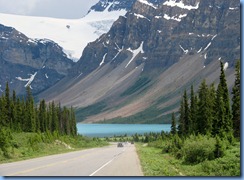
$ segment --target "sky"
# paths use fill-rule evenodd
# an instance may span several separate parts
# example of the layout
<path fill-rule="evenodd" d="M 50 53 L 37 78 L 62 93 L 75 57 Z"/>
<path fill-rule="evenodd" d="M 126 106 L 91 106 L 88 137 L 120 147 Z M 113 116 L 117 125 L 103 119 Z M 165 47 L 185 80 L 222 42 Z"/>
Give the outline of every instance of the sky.
<path fill-rule="evenodd" d="M 80 18 L 84 16 L 88 11 L 92 5 L 96 4 L 99 0 L 0 0 L 0 13 L 14 14 L 32 16 L 37 16 L 52 17 L 56 18 L 75 19 Z"/>

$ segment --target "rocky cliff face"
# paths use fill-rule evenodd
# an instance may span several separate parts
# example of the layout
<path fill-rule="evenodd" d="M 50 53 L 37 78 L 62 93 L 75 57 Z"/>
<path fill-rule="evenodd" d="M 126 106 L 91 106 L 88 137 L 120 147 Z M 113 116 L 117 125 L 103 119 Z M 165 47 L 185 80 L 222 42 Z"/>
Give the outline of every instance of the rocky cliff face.
<path fill-rule="evenodd" d="M 125 16 L 121 16 L 113 25 L 109 32 L 103 35 L 95 41 L 88 44 L 84 50 L 82 56 L 67 77 L 50 90 L 42 94 L 40 97 L 45 97 L 50 100 L 60 101 L 64 104 L 68 105 L 72 105 L 78 108 L 82 107 L 78 114 L 82 121 L 87 116 L 94 115 L 87 119 L 87 122 L 111 119 L 121 122 L 137 121 L 149 123 L 162 122 L 164 117 L 173 111 L 178 111 L 179 99 L 183 90 L 189 88 L 192 83 L 197 87 L 204 77 L 210 83 L 218 81 L 219 73 L 219 60 L 224 61 L 229 85 L 233 84 L 234 80 L 234 64 L 236 59 L 240 59 L 240 2 L 233 0 L 214 0 L 210 1 L 200 0 L 137 0 Z M 58 95 L 51 93 L 57 89 L 60 91 Z"/>
<path fill-rule="evenodd" d="M 38 93 L 46 89 L 54 84 L 64 77 L 68 73 L 68 69 L 72 67 L 74 63 L 69 59 L 66 56 L 63 52 L 61 47 L 60 47 L 55 43 L 49 40 L 44 39 L 42 40 L 36 40 L 30 39 L 20 32 L 13 28 L 0 25 L 0 61 L 1 65 L 0 68 L 1 90 L 4 90 L 6 82 L 9 82 L 11 88 L 16 89 L 17 94 L 25 94 L 25 87 L 29 84 L 32 88 L 34 94 Z"/>
<path fill-rule="evenodd" d="M 185 54 L 194 54 L 199 53 L 204 57 L 205 65 L 214 60 L 221 58 L 229 62 L 229 66 L 233 66 L 234 60 L 240 58 L 240 6 L 239 2 L 235 0 L 231 1 L 217 1 L 184 0 L 179 1 L 171 0 L 167 1 L 151 2 L 143 0 L 137 0 L 132 9 L 123 17 L 121 16 L 114 24 L 110 31 L 101 37 L 97 41 L 88 44 L 76 68 L 78 73 L 89 73 L 98 67 L 104 58 L 104 64 L 114 62 L 122 56 L 126 56 L 126 51 L 135 50 L 142 46 L 143 52 L 136 59 L 139 64 L 145 62 L 145 68 L 149 70 L 154 67 L 166 68 L 179 61 L 180 57 Z M 219 49 L 226 49 L 223 51 Z"/>

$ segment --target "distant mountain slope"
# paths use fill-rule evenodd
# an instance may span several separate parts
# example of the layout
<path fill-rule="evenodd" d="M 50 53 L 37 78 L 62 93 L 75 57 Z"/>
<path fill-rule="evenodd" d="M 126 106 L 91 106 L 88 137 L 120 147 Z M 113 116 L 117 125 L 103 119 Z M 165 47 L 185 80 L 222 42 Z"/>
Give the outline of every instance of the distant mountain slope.
<path fill-rule="evenodd" d="M 179 99 L 184 89 L 188 89 L 192 83 L 197 88 L 202 79 L 206 78 L 209 83 L 217 82 L 219 77 L 219 60 L 222 60 L 225 64 L 229 86 L 231 87 L 234 81 L 234 68 L 235 60 L 240 58 L 240 2 L 233 0 L 214 0 L 210 1 L 200 0 L 162 0 L 158 1 L 154 0 L 137 0 L 134 4 L 131 10 L 117 20 L 107 34 L 102 35 L 99 39 L 87 45 L 83 52 L 82 56 L 69 74 L 55 86 L 43 93 L 39 97 L 44 97 L 48 100 L 54 100 L 66 105 L 73 105 L 78 109 L 77 114 L 80 121 L 91 122 L 110 120 L 110 122 L 131 123 L 150 123 L 167 122 L 169 113 L 178 110 Z"/>
<path fill-rule="evenodd" d="M 46 39 L 38 40 L 34 40 L 27 37 L 23 34 L 15 29 L 11 27 L 7 27 L 0 24 L 0 87 L 0 92 L 3 92 L 5 88 L 5 83 L 8 82 L 11 88 L 11 89 L 15 89 L 18 95 L 25 94 L 25 87 L 30 85 L 33 90 L 33 94 L 39 93 L 53 85 L 63 78 L 68 74 L 68 70 L 74 65 L 74 62 L 67 58 L 65 54 L 63 53 L 62 48 L 52 41 Z"/>
<path fill-rule="evenodd" d="M 84 47 L 91 41 L 93 41 L 102 34 L 107 32 L 113 23 L 120 15 L 124 15 L 127 10 L 131 8 L 133 1 L 127 4 L 125 0 L 109 1 L 102 0 L 90 9 L 90 10 L 86 16 L 80 19 L 73 20 L 69 19 L 59 19 L 39 17 L 33 17 L 13 15 L 4 14 L 0 14 L 0 81 L 0 92 L 4 91 L 6 82 L 9 82 L 12 89 L 15 89 L 18 95 L 25 94 L 25 86 L 30 85 L 34 94 L 37 94 L 52 86 L 62 79 L 67 75 L 69 70 L 75 63 L 73 62 L 80 58 Z M 100 7 L 103 7 L 102 11 Z"/>
<path fill-rule="evenodd" d="M 72 59 L 76 61 L 81 57 L 83 50 L 88 43 L 93 41 L 97 39 L 102 33 L 107 33 L 110 28 L 115 20 L 117 20 L 119 16 L 125 15 L 128 9 L 130 9 L 134 0 L 130 1 L 121 0 L 109 1 L 101 0 L 100 2 L 91 8 L 89 12 L 85 17 L 78 19 L 59 19 L 43 17 L 35 17 L 15 15 L 3 14 L 0 13 L 0 23 L 6 26 L 10 26 L 15 28 L 19 31 L 23 33 L 30 38 L 37 39 L 49 39 L 55 42 L 62 47 L 65 54 L 67 54 L 68 58 Z"/>

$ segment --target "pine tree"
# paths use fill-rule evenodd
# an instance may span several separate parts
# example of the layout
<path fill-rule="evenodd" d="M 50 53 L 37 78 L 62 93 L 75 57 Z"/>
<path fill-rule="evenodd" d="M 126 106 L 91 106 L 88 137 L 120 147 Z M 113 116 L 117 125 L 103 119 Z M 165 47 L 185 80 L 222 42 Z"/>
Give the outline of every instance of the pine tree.
<path fill-rule="evenodd" d="M 170 132 L 173 136 L 174 135 L 177 133 L 176 126 L 175 114 L 173 111 L 172 116 L 171 130 Z"/>
<path fill-rule="evenodd" d="M 76 136 L 77 134 L 77 129 L 76 122 L 75 111 L 72 106 L 70 110 L 71 116 L 71 134 L 72 136 Z"/>
<path fill-rule="evenodd" d="M 188 99 L 186 90 L 185 89 L 183 97 L 184 101 L 184 112 L 185 110 L 184 115 L 185 115 L 184 117 L 185 121 L 184 119 L 185 123 L 185 133 L 188 134 L 189 134 L 190 130 L 191 123 L 190 120 L 190 112 L 188 103 Z"/>
<path fill-rule="evenodd" d="M 199 97 L 198 106 L 197 123 L 198 130 L 196 131 L 202 134 L 210 134 L 212 130 L 212 123 L 211 110 L 209 104 L 210 103 L 209 98 L 209 91 L 208 87 L 206 83 L 206 79 L 205 81 L 204 79 L 199 88 L 199 93 L 198 91 Z"/>
<path fill-rule="evenodd" d="M 22 109 L 24 105 L 22 105 L 20 100 L 21 99 L 17 98 L 16 107 L 16 131 L 19 132 L 23 131 L 22 126 L 23 122 Z"/>
<path fill-rule="evenodd" d="M 189 132 L 190 134 L 196 131 L 197 115 L 197 101 L 196 97 L 194 93 L 194 88 L 192 84 L 191 88 L 190 107 L 190 117 L 189 115 L 190 121 L 191 123 L 189 128 L 190 128 Z"/>
<path fill-rule="evenodd" d="M 8 125 L 8 112 L 6 108 L 7 107 L 6 104 L 6 100 L 4 95 L 2 95 L 2 97 L 0 99 L 0 127 L 7 127 Z"/>
<path fill-rule="evenodd" d="M 11 106 L 10 101 L 11 103 L 10 98 L 10 91 L 9 86 L 7 81 L 5 91 L 5 100 L 6 104 L 5 105 L 7 106 L 5 106 L 7 118 L 6 121 L 7 119 L 7 126 L 10 127 L 12 126 L 11 117 Z"/>
<path fill-rule="evenodd" d="M 212 133 L 213 129 L 213 123 L 216 115 L 215 108 L 216 96 L 216 92 L 214 84 L 212 83 L 209 89 L 208 97 L 208 101 L 209 117 L 209 122 L 211 122 L 211 132 L 209 130 L 209 134 L 210 133 Z"/>
<path fill-rule="evenodd" d="M 35 105 L 34 111 L 35 115 L 35 119 L 36 127 L 35 132 L 39 132 L 37 133 L 41 132 L 41 128 L 40 125 L 41 127 L 39 116 L 40 111 L 39 113 L 39 108 L 36 106 Z"/>
<path fill-rule="evenodd" d="M 230 105 L 230 99 L 227 83 L 225 76 L 224 67 L 223 69 L 223 64 L 221 61 L 221 68 L 220 83 L 222 87 L 223 91 L 223 96 L 225 111 L 225 119 L 226 125 L 225 129 L 227 133 L 228 132 L 232 131 L 232 115 Z"/>
<path fill-rule="evenodd" d="M 236 64 L 235 71 L 235 82 L 234 86 L 232 90 L 233 97 L 232 98 L 232 112 L 233 124 L 234 136 L 239 138 L 240 136 L 240 126 L 241 110 L 240 111 L 241 103 L 241 97 L 240 99 L 241 92 L 241 88 L 240 81 L 241 83 L 240 64 L 240 60 L 238 60 Z"/>
<path fill-rule="evenodd" d="M 64 125 L 65 134 L 68 135 L 70 135 L 71 131 L 70 132 L 71 128 L 69 127 L 71 127 L 69 119 L 70 117 L 70 112 L 69 111 L 65 106 L 63 110 Z"/>
<path fill-rule="evenodd" d="M 184 99 L 182 98 L 179 112 L 180 114 L 179 120 L 179 124 L 177 130 L 178 128 L 178 133 L 181 137 L 182 136 L 186 135 L 185 124 L 185 108 Z"/>
<path fill-rule="evenodd" d="M 34 102 L 34 98 L 33 98 L 30 86 L 27 86 L 26 89 L 26 118 L 27 116 L 26 122 L 27 120 L 26 124 L 27 126 L 26 131 L 29 132 L 36 132 L 36 121 L 35 117 Z"/>
<path fill-rule="evenodd" d="M 54 101 L 51 103 L 51 132 L 58 131 L 59 131 L 58 124 L 58 117 L 56 107 Z"/>
<path fill-rule="evenodd" d="M 229 97 L 228 89 L 224 71 L 223 65 L 222 61 L 220 64 L 221 68 L 220 81 L 217 89 L 216 96 L 215 108 L 216 116 L 214 120 L 213 127 L 213 135 L 218 135 L 221 137 L 230 136 L 233 132 L 232 126 L 232 122 Z"/>
<path fill-rule="evenodd" d="M 60 102 L 57 108 L 58 121 L 60 134 L 64 134 L 64 123 L 62 115 L 62 108 Z"/>
<path fill-rule="evenodd" d="M 39 114 L 40 130 L 42 132 L 46 132 L 47 128 L 47 123 L 48 125 L 47 120 L 46 104 L 44 98 L 43 100 L 41 100 L 39 107 Z"/>

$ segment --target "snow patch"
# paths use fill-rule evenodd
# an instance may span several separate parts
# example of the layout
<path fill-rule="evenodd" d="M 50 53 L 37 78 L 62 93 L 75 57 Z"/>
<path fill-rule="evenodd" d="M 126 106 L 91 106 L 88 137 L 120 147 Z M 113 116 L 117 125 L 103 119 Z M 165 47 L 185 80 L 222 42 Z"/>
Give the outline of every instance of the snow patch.
<path fill-rule="evenodd" d="M 100 66 L 102 66 L 104 64 L 106 56 L 107 56 L 107 52 L 103 57 L 102 62 L 101 60 Z"/>
<path fill-rule="evenodd" d="M 202 51 L 202 47 L 196 52 L 199 53 Z"/>
<path fill-rule="evenodd" d="M 155 16 L 154 18 L 158 19 L 162 18 L 162 16 Z"/>
<path fill-rule="evenodd" d="M 157 7 L 153 5 L 154 4 L 147 2 L 149 1 L 143 0 L 139 0 L 137 1 L 143 4 L 145 4 L 155 9 L 157 9 Z"/>
<path fill-rule="evenodd" d="M 37 72 L 33 73 L 35 74 L 29 74 L 30 76 L 30 78 L 26 79 L 24 79 L 20 77 L 16 77 L 17 80 L 23 81 L 27 81 L 27 85 L 26 83 L 25 87 L 30 86 L 32 82 L 33 82 L 35 77 L 37 74 Z"/>
<path fill-rule="evenodd" d="M 225 63 L 223 68 L 225 69 L 223 70 L 227 70 L 227 69 L 229 65 L 229 63 L 227 62 Z"/>
<path fill-rule="evenodd" d="M 116 42 L 115 44 L 117 48 L 118 52 L 112 60 L 113 61 L 120 53 L 123 49 L 123 48 L 122 46 L 121 50 Z"/>
<path fill-rule="evenodd" d="M 211 42 L 203 49 L 206 50 L 211 46 Z"/>
<path fill-rule="evenodd" d="M 229 10 L 236 10 L 240 8 L 237 7 L 230 7 Z"/>
<path fill-rule="evenodd" d="M 147 19 L 149 21 L 151 20 L 146 17 L 140 14 L 133 13 L 135 14 L 133 15 L 137 17 L 137 19 L 142 18 L 143 19 Z"/>
<path fill-rule="evenodd" d="M 207 52 L 204 56 L 204 59 L 207 59 Z"/>
<path fill-rule="evenodd" d="M 129 51 L 133 53 L 133 55 L 131 59 L 125 67 L 126 69 L 129 65 L 135 58 L 139 53 L 144 53 L 143 48 L 143 46 L 144 42 L 142 42 L 139 48 L 135 50 L 131 50 L 131 48 L 127 49 Z"/>
<path fill-rule="evenodd" d="M 174 20 L 180 22 L 182 18 L 187 16 L 187 14 L 182 14 L 177 17 L 177 16 L 170 17 L 168 14 L 164 14 L 164 18 L 167 20 Z"/>
<path fill-rule="evenodd" d="M 186 50 L 180 45 L 179 44 L 180 47 L 184 52 L 186 54 L 190 51 L 186 49 Z"/>
<path fill-rule="evenodd" d="M 172 7 L 176 7 L 174 6 L 181 8 L 181 9 L 185 9 L 189 10 L 198 9 L 199 8 L 199 4 L 198 2 L 196 6 L 185 5 L 182 1 L 178 2 L 175 2 L 178 0 L 169 0 L 163 3 L 163 5 L 164 5 Z"/>
<path fill-rule="evenodd" d="M 211 40 L 211 41 L 215 39 L 217 37 L 217 33 L 216 35 L 214 35 L 212 39 Z"/>
<path fill-rule="evenodd" d="M 5 37 L 1 37 L 1 39 L 9 40 L 8 39 L 10 38 Z"/>

